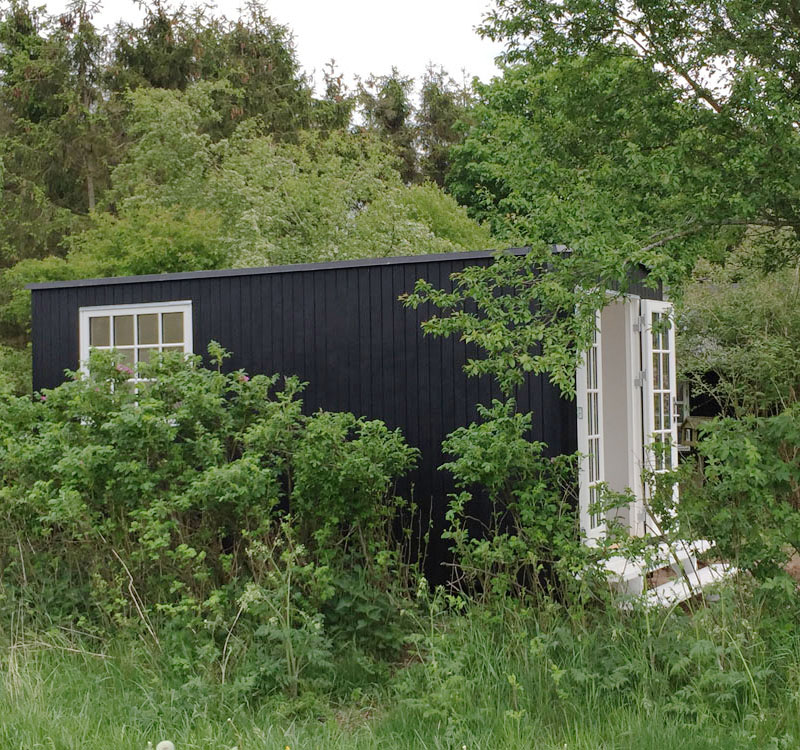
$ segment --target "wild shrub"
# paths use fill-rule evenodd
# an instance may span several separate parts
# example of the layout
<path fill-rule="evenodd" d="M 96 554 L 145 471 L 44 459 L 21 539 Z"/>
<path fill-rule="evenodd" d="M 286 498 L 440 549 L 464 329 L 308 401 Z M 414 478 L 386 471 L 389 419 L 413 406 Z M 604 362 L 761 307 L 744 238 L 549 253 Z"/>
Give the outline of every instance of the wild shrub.
<path fill-rule="evenodd" d="M 17 395 L 30 394 L 31 385 L 31 353 L 30 346 L 24 349 L 18 349 L 0 344 L 0 393 L 7 393 Z"/>
<path fill-rule="evenodd" d="M 530 439 L 532 414 L 517 413 L 513 400 L 502 402 L 495 400 L 491 407 L 478 406 L 480 421 L 454 431 L 443 443 L 444 452 L 453 458 L 441 467 L 452 474 L 459 491 L 451 496 L 447 513 L 448 527 L 443 536 L 450 540 L 454 561 L 453 584 L 464 592 L 484 600 L 498 596 L 549 593 L 566 594 L 567 588 L 587 582 L 592 552 L 582 544 L 576 516 L 576 465 L 574 456 L 547 457 L 545 444 Z"/>
<path fill-rule="evenodd" d="M 800 407 L 795 404 L 774 416 L 718 419 L 705 428 L 698 449 L 703 479 L 702 485 L 685 484 L 678 508 L 697 533 L 714 541 L 718 554 L 741 570 L 751 572 L 756 578 L 792 592 L 795 586 L 784 576 L 783 569 L 789 557 L 800 552 Z"/>
<path fill-rule="evenodd" d="M 134 628 L 156 643 L 169 638 L 175 668 L 180 671 L 187 639 L 195 656 L 201 652 L 227 680 L 236 666 L 244 694 L 286 687 L 294 695 L 305 676 L 321 673 L 331 657 L 321 608 L 341 587 L 333 573 L 363 567 L 372 590 L 386 592 L 396 577 L 401 554 L 392 536 L 392 516 L 401 501 L 394 497 L 394 482 L 414 465 L 417 451 L 382 423 L 339 413 L 303 414 L 299 379 L 221 371 L 226 352 L 211 346 L 212 368 L 201 367 L 201 358 L 167 354 L 141 366 L 142 381 L 132 387 L 131 370 L 113 351 L 94 354 L 87 373 L 73 373 L 65 384 L 31 398 L 0 397 L 0 538 L 0 613 L 19 610 L 96 629 Z M 337 628 L 347 628 L 346 613 L 340 607 Z"/>

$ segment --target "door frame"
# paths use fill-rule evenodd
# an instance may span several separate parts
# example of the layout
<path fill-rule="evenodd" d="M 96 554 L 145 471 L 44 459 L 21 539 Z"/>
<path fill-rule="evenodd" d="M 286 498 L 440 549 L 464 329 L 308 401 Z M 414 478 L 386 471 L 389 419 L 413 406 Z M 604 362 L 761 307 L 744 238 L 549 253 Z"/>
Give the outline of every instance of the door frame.
<path fill-rule="evenodd" d="M 677 401 L 676 353 L 674 305 L 668 301 L 647 299 L 640 302 L 641 318 L 640 335 L 642 359 L 642 497 L 645 502 L 652 497 L 652 489 L 646 479 L 647 474 L 668 472 L 678 466 L 678 417 L 676 413 Z M 663 333 L 653 332 L 654 315 L 669 319 L 669 328 Z M 659 523 L 648 513 L 645 518 L 646 530 L 659 534 Z M 669 439 L 669 448 L 661 453 L 654 450 L 654 445 Z M 675 486 L 675 500 L 679 490 Z"/>
<path fill-rule="evenodd" d="M 602 348 L 601 316 L 600 311 L 596 312 L 594 341 L 589 350 L 585 352 L 576 370 L 576 393 L 577 429 L 579 460 L 579 521 L 584 538 L 588 541 L 595 541 L 603 536 L 606 530 L 605 520 L 598 520 L 590 511 L 590 507 L 594 500 L 593 488 L 604 481 L 603 421 Z M 596 453 L 591 452 L 590 439 L 596 439 Z M 596 396 L 592 404 L 589 396 Z"/>

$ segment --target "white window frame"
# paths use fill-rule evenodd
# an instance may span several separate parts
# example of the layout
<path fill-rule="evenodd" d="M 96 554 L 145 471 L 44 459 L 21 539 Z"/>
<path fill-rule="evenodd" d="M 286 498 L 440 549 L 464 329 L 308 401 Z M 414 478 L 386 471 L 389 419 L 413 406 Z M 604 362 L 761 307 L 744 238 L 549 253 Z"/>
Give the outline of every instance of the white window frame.
<path fill-rule="evenodd" d="M 599 310 L 595 318 L 595 340 L 591 348 L 585 353 L 579 366 L 576 370 L 576 393 L 578 440 L 578 449 L 580 456 L 579 479 L 579 507 L 580 525 L 586 540 L 598 540 L 607 532 L 605 519 L 597 520 L 589 508 L 598 499 L 593 497 L 593 489 L 604 482 L 603 388 L 602 377 L 602 343 L 601 318 Z M 597 408 L 595 432 L 590 435 L 589 428 L 590 409 L 589 396 L 596 391 L 597 397 Z M 588 374 L 589 360 L 591 349 L 596 351 L 596 381 L 593 388 L 589 388 Z M 592 454 L 589 437 L 597 438 L 597 455 Z M 594 458 L 597 469 L 593 478 L 590 472 L 590 463 Z"/>
<path fill-rule="evenodd" d="M 90 318 L 107 316 L 112 317 L 120 313 L 133 315 L 182 312 L 184 316 L 183 324 L 184 332 L 183 341 L 184 353 L 193 353 L 192 308 L 192 300 L 180 300 L 163 302 L 122 304 L 95 306 L 88 306 L 79 308 L 79 338 L 80 368 L 82 372 L 88 373 L 88 364 L 90 353 L 94 347 L 90 347 Z M 133 348 L 135 353 L 138 346 L 138 327 L 134 322 L 134 342 L 133 347 L 124 346 L 119 348 Z M 143 380 L 135 374 L 130 380 L 136 382 Z M 136 374 L 136 362 L 132 362 L 132 368 Z M 166 344 L 155 345 L 157 349 Z M 107 350 L 105 346 L 101 350 Z M 113 320 L 111 324 L 113 330 Z"/>
<path fill-rule="evenodd" d="M 668 301 L 656 300 L 641 300 L 641 311 L 644 323 L 642 327 L 642 357 L 644 386 L 642 396 L 643 407 L 644 449 L 644 468 L 649 472 L 657 474 L 674 470 L 678 465 L 678 420 L 677 411 L 676 346 L 676 329 L 673 303 Z M 653 346 L 652 325 L 654 313 L 670 319 L 669 336 L 669 346 L 665 350 L 660 343 L 658 348 Z M 665 466 L 654 450 L 654 438 L 657 434 L 661 438 L 669 437 L 670 445 L 668 457 L 670 466 Z M 661 371 L 659 388 L 655 387 L 654 379 L 655 371 L 653 360 L 654 353 L 658 353 L 662 363 L 665 356 L 668 363 L 669 371 L 668 378 L 664 379 L 663 366 Z M 649 513 L 646 522 L 649 529 L 657 533 L 659 526 L 655 519 L 650 518 Z M 661 413 L 657 418 L 654 401 L 656 393 L 660 396 Z M 665 413 L 663 403 L 664 396 L 668 399 L 668 406 Z M 644 494 L 649 499 L 649 487 L 644 487 Z M 669 422 L 668 426 L 663 425 L 665 415 Z M 678 490 L 677 485 L 674 493 L 676 501 Z"/>

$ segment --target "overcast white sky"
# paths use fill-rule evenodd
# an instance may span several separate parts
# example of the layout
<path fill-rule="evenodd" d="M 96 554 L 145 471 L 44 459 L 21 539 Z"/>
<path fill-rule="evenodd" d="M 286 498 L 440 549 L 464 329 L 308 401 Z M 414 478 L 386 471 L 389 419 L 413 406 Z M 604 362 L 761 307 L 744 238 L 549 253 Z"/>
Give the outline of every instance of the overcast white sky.
<path fill-rule="evenodd" d="M 485 81 L 498 72 L 493 59 L 500 51 L 500 46 L 481 38 L 473 31 L 492 4 L 489 0 L 267 0 L 269 15 L 293 31 L 299 59 L 306 72 L 314 72 L 319 85 L 324 64 L 333 57 L 348 82 L 353 75 L 386 74 L 394 64 L 403 74 L 419 78 L 429 62 L 442 66 L 459 81 L 464 69 L 468 77 L 476 76 Z M 133 0 L 105 0 L 96 20 L 100 26 L 111 25 L 121 19 L 136 22 L 144 15 Z M 215 5 L 219 12 L 235 18 L 243 0 L 219 0 Z M 45 0 L 51 13 L 62 12 L 68 0 Z"/>

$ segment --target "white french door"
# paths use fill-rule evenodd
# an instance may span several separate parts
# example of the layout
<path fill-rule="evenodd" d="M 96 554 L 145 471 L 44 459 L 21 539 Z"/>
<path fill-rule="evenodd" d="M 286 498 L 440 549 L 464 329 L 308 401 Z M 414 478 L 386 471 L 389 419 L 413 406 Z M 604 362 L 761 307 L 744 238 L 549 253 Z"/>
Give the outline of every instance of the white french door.
<path fill-rule="evenodd" d="M 675 349 L 675 332 L 673 306 L 668 302 L 652 300 L 641 300 L 641 310 L 644 324 L 641 333 L 643 386 L 644 467 L 646 471 L 657 474 L 667 472 L 677 467 L 678 453 L 677 395 Z M 648 517 L 648 526 L 653 524 Z"/>
<path fill-rule="evenodd" d="M 580 456 L 579 497 L 581 529 L 587 539 L 596 539 L 605 532 L 605 519 L 603 514 L 597 513 L 595 505 L 599 499 L 599 487 L 604 480 L 603 411 L 602 355 L 602 333 L 600 329 L 600 316 L 598 312 L 592 344 L 585 354 L 583 362 L 576 372 L 576 391 L 578 418 L 578 445 Z"/>
<path fill-rule="evenodd" d="M 672 303 L 634 299 L 612 302 L 597 317 L 594 337 L 576 373 L 578 449 L 580 455 L 579 494 L 580 525 L 585 539 L 591 541 L 603 536 L 607 531 L 606 514 L 596 512 L 602 485 L 617 493 L 632 492 L 634 498 L 630 504 L 614 511 L 615 520 L 625 523 L 633 536 L 658 531 L 656 520 L 647 514 L 649 494 L 646 477 L 654 473 L 664 473 L 677 466 L 678 454 L 677 448 L 675 338 Z"/>

